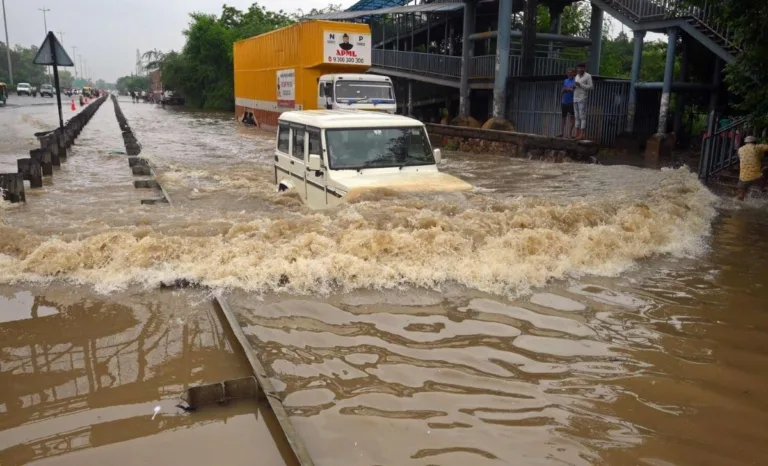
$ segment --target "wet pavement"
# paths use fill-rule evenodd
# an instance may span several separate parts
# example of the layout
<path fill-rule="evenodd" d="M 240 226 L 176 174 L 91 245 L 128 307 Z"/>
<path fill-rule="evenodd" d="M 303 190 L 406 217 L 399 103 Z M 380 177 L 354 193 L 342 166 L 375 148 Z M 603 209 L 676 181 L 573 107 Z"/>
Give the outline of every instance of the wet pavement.
<path fill-rule="evenodd" d="M 752 199 L 744 204 L 714 197 L 686 170 L 647 171 L 629 167 L 542 163 L 498 157 L 448 153 L 443 169 L 475 185 L 472 193 L 429 196 L 378 191 L 365 194 L 330 212 L 309 212 L 295 196 L 276 193 L 270 169 L 273 134 L 237 124 L 227 115 L 166 109 L 122 99 L 121 106 L 176 206 L 140 206 L 152 193 L 134 189 L 125 156 L 109 154 L 122 143 L 111 103 L 105 103 L 80 137 L 69 159 L 41 191 L 29 191 L 26 206 L 0 205 L 0 386 L 11 388 L 0 395 L 0 464 L 103 462 L 139 449 L 136 464 L 158 458 L 173 464 L 210 464 L 201 448 L 181 446 L 211 438 L 236 464 L 252 462 L 256 450 L 272 451 L 262 464 L 282 464 L 281 453 L 259 406 L 239 406 L 190 416 L 173 407 L 186 386 L 242 376 L 249 372 L 210 305 L 210 293 L 225 295 L 280 393 L 301 436 L 317 465 L 402 464 L 536 464 L 687 465 L 760 464 L 766 454 L 768 321 L 765 311 L 768 254 L 763 244 L 765 200 Z M 0 172 L 15 166 L 15 159 L 37 144 L 32 134 L 56 123 L 54 107 L 0 108 L 0 123 L 11 130 L 0 135 Z M 201 289 L 165 290 L 160 284 L 181 281 L 203 285 Z M 152 407 L 159 404 L 163 415 L 151 422 Z"/>

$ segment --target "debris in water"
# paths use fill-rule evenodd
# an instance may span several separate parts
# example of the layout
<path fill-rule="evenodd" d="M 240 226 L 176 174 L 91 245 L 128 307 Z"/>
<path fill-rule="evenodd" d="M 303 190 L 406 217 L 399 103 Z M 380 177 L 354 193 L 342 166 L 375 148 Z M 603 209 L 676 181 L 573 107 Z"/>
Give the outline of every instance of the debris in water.
<path fill-rule="evenodd" d="M 191 406 L 185 406 L 181 404 L 178 404 L 174 406 L 177 407 L 181 409 L 185 412 L 192 412 L 196 411 L 196 408 Z"/>
<path fill-rule="evenodd" d="M 156 419 L 155 418 L 160 412 L 162 408 L 158 405 L 159 406 L 155 406 L 153 412 L 152 420 Z"/>

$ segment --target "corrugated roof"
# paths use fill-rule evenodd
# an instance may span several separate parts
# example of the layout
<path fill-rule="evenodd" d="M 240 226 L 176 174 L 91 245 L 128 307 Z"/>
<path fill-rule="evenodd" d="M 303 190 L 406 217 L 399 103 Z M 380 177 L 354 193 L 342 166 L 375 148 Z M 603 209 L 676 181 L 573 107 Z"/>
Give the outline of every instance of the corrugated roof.
<path fill-rule="evenodd" d="M 396 6 L 400 6 L 405 5 L 411 2 L 413 0 L 360 0 L 345 11 L 349 12 L 353 11 L 370 10 L 374 10 Z"/>
<path fill-rule="evenodd" d="M 402 13 L 439 12 L 446 12 L 455 11 L 464 8 L 464 4 L 460 2 L 451 2 L 449 3 L 432 3 L 419 5 L 399 6 L 390 7 L 371 10 L 362 10 L 338 12 L 323 14 L 311 17 L 308 19 L 337 20 L 345 20 L 368 16 L 383 15 L 387 14 Z"/>

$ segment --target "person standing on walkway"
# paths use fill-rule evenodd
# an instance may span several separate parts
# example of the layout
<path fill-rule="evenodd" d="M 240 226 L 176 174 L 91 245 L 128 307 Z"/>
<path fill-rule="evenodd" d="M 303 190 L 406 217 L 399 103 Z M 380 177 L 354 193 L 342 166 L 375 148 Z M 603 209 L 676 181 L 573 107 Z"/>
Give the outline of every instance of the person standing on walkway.
<path fill-rule="evenodd" d="M 575 70 L 572 68 L 567 68 L 567 76 L 563 83 L 563 87 L 561 93 L 561 111 L 562 115 L 561 126 L 561 131 L 559 137 L 572 138 L 572 126 L 569 122 L 569 115 L 572 120 L 574 116 L 574 96 Z M 566 128 L 568 129 L 566 133 Z"/>
<path fill-rule="evenodd" d="M 756 144 L 757 140 L 754 136 L 747 136 L 744 140 L 744 144 L 738 151 L 738 155 L 740 162 L 739 182 L 737 186 L 738 190 L 738 198 L 743 201 L 748 190 L 751 186 L 759 183 L 761 191 L 765 190 L 767 179 L 762 167 L 762 158 L 764 154 L 768 153 L 768 145 L 762 144 Z"/>
<path fill-rule="evenodd" d="M 577 74 L 574 80 L 574 109 L 576 133 L 576 139 L 583 140 L 585 136 L 587 117 L 586 111 L 587 105 L 587 98 L 588 92 L 594 88 L 592 76 L 586 72 L 586 64 L 582 63 L 577 66 Z"/>

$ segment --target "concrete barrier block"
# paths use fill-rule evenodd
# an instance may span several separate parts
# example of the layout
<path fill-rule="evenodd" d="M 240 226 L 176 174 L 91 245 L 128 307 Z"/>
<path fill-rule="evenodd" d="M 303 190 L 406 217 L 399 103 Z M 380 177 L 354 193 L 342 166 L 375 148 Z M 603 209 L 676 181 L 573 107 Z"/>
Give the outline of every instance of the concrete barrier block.
<path fill-rule="evenodd" d="M 160 189 L 160 186 L 158 182 L 154 180 L 138 180 L 134 181 L 134 187 L 138 189 Z"/>
<path fill-rule="evenodd" d="M 129 157 L 128 159 L 129 167 L 140 166 L 149 166 L 149 164 L 147 160 L 139 157 Z"/>
<path fill-rule="evenodd" d="M 43 188 L 43 177 L 42 166 L 38 160 L 31 158 L 27 158 L 25 159 L 18 159 L 17 162 L 18 173 L 21 174 L 24 180 L 30 181 L 30 188 Z"/>
<path fill-rule="evenodd" d="M 141 200 L 141 205 L 146 205 L 167 204 L 168 202 L 166 198 L 164 197 L 160 197 L 162 198 L 149 199 L 145 199 Z"/>
<path fill-rule="evenodd" d="M 7 174 L 0 174 L 0 191 L 3 199 L 12 203 L 26 202 L 23 179 L 23 175 L 19 173 Z"/>
<path fill-rule="evenodd" d="M 132 172 L 133 176 L 151 176 L 151 170 L 149 166 L 137 165 L 132 167 L 131 166 Z"/>
<path fill-rule="evenodd" d="M 30 151 L 30 157 L 40 162 L 42 168 L 43 176 L 52 176 L 53 172 L 53 168 L 50 151 L 42 149 L 34 149 Z"/>

